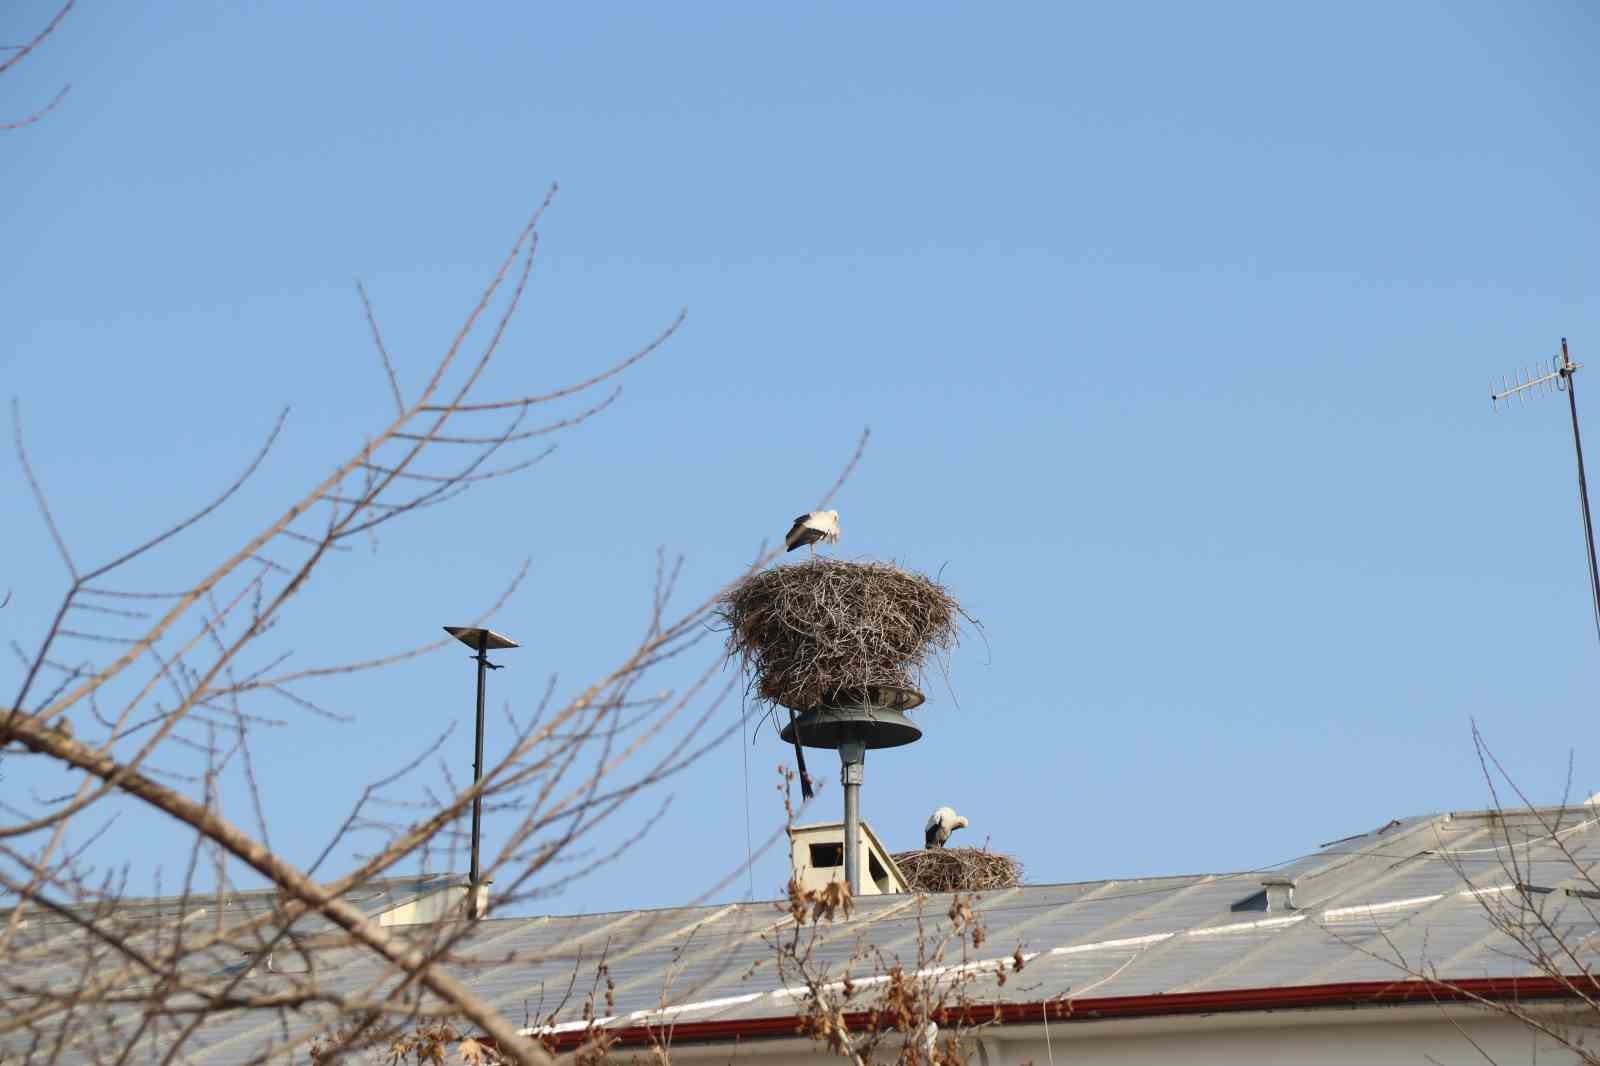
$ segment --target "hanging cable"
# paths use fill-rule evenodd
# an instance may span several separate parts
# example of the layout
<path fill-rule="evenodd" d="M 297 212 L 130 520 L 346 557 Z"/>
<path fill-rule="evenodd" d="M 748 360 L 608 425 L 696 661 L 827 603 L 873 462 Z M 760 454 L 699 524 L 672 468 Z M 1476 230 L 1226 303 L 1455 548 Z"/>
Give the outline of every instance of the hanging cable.
<path fill-rule="evenodd" d="M 749 879 L 749 901 L 755 901 L 755 890 L 753 870 L 754 861 L 751 824 L 750 779 L 748 753 L 751 742 L 748 728 L 749 720 L 746 702 L 742 697 L 740 704 L 743 769 L 745 829 L 747 849 L 747 861 L 746 866 Z"/>

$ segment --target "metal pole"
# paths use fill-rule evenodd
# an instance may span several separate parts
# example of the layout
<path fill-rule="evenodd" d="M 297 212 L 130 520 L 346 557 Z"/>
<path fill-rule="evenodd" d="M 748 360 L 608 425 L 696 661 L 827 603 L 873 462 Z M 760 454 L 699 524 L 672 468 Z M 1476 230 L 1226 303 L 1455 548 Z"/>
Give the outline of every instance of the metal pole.
<path fill-rule="evenodd" d="M 485 629 L 480 635 L 477 656 L 476 722 L 474 774 L 473 782 L 475 787 L 481 779 L 483 758 L 485 715 L 485 686 L 488 663 L 486 656 L 488 633 Z M 481 815 L 481 794 L 475 794 L 473 801 L 468 907 L 467 912 L 469 919 L 477 919 L 480 872 L 479 859 L 479 850 Z"/>
<path fill-rule="evenodd" d="M 1597 567 L 1593 528 L 1589 503 L 1578 418 L 1576 408 L 1573 368 L 1568 354 L 1566 338 L 1562 338 L 1562 368 L 1568 392 L 1577 461 L 1578 481 L 1585 533 L 1592 601 L 1598 635 L 1600 635 L 1600 571 Z"/>
<path fill-rule="evenodd" d="M 852 898 L 860 895 L 859 794 L 864 777 L 865 746 L 863 741 L 851 739 L 840 742 L 839 750 L 841 759 L 841 780 L 844 796 L 844 858 L 846 870 L 846 882 Z"/>

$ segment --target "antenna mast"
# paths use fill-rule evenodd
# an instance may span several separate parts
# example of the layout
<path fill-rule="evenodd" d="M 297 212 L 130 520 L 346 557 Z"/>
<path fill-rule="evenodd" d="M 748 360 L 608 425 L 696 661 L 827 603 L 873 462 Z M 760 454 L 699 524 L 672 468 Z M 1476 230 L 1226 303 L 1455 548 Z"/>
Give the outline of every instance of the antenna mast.
<path fill-rule="evenodd" d="M 1542 362 L 1528 371 L 1518 371 L 1514 382 L 1503 377 L 1501 392 L 1491 391 L 1492 404 L 1497 408 L 1499 402 L 1519 398 L 1525 402 L 1529 395 L 1552 389 L 1567 392 L 1576 456 L 1579 496 L 1583 520 L 1593 609 L 1597 635 L 1600 639 L 1600 569 L 1597 565 L 1593 526 L 1588 496 L 1580 430 L 1575 400 L 1574 375 L 1584 365 L 1570 360 L 1566 338 L 1562 338 L 1560 356 L 1547 364 Z"/>

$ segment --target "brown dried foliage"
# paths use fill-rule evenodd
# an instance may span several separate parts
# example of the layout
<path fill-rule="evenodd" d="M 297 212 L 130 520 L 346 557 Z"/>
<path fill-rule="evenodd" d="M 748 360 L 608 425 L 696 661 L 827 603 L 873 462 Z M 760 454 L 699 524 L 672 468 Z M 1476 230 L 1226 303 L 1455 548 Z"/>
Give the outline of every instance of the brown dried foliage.
<path fill-rule="evenodd" d="M 756 573 L 734 587 L 720 604 L 719 615 L 728 631 L 728 650 L 753 678 L 759 698 L 800 711 L 809 710 L 842 693 L 885 687 L 916 689 L 928 656 L 951 651 L 958 642 L 958 618 L 968 618 L 945 588 L 925 576 L 882 562 L 844 561 L 818 558 L 804 563 L 779 566 Z"/>
<path fill-rule="evenodd" d="M 975 848 L 938 848 L 897 853 L 893 857 L 911 890 L 931 893 L 983 891 L 1015 887 L 1021 883 L 1023 867 L 1018 860 L 1010 856 Z"/>
<path fill-rule="evenodd" d="M 787 930 L 772 936 L 779 979 L 798 992 L 797 1032 L 812 1039 L 816 1045 L 859 1066 L 893 1062 L 898 1066 L 964 1066 L 963 1038 L 973 1030 L 971 987 L 980 977 L 972 955 L 986 939 L 975 898 L 958 895 L 951 900 L 945 923 L 924 924 L 921 913 L 928 897 L 919 896 L 915 957 L 903 959 L 859 942 L 852 957 L 838 970 L 821 961 L 817 949 L 830 925 L 850 918 L 849 896 L 840 881 L 815 890 L 790 882 L 787 903 L 778 905 L 794 919 Z"/>

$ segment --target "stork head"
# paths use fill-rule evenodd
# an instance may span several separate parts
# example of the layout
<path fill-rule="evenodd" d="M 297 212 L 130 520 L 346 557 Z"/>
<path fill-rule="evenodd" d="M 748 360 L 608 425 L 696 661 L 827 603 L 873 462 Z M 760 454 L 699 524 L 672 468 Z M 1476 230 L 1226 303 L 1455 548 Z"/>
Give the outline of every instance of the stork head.
<path fill-rule="evenodd" d="M 969 827 L 968 819 L 964 816 L 956 815 L 950 822 L 948 827 L 952 832 L 958 829 Z"/>

